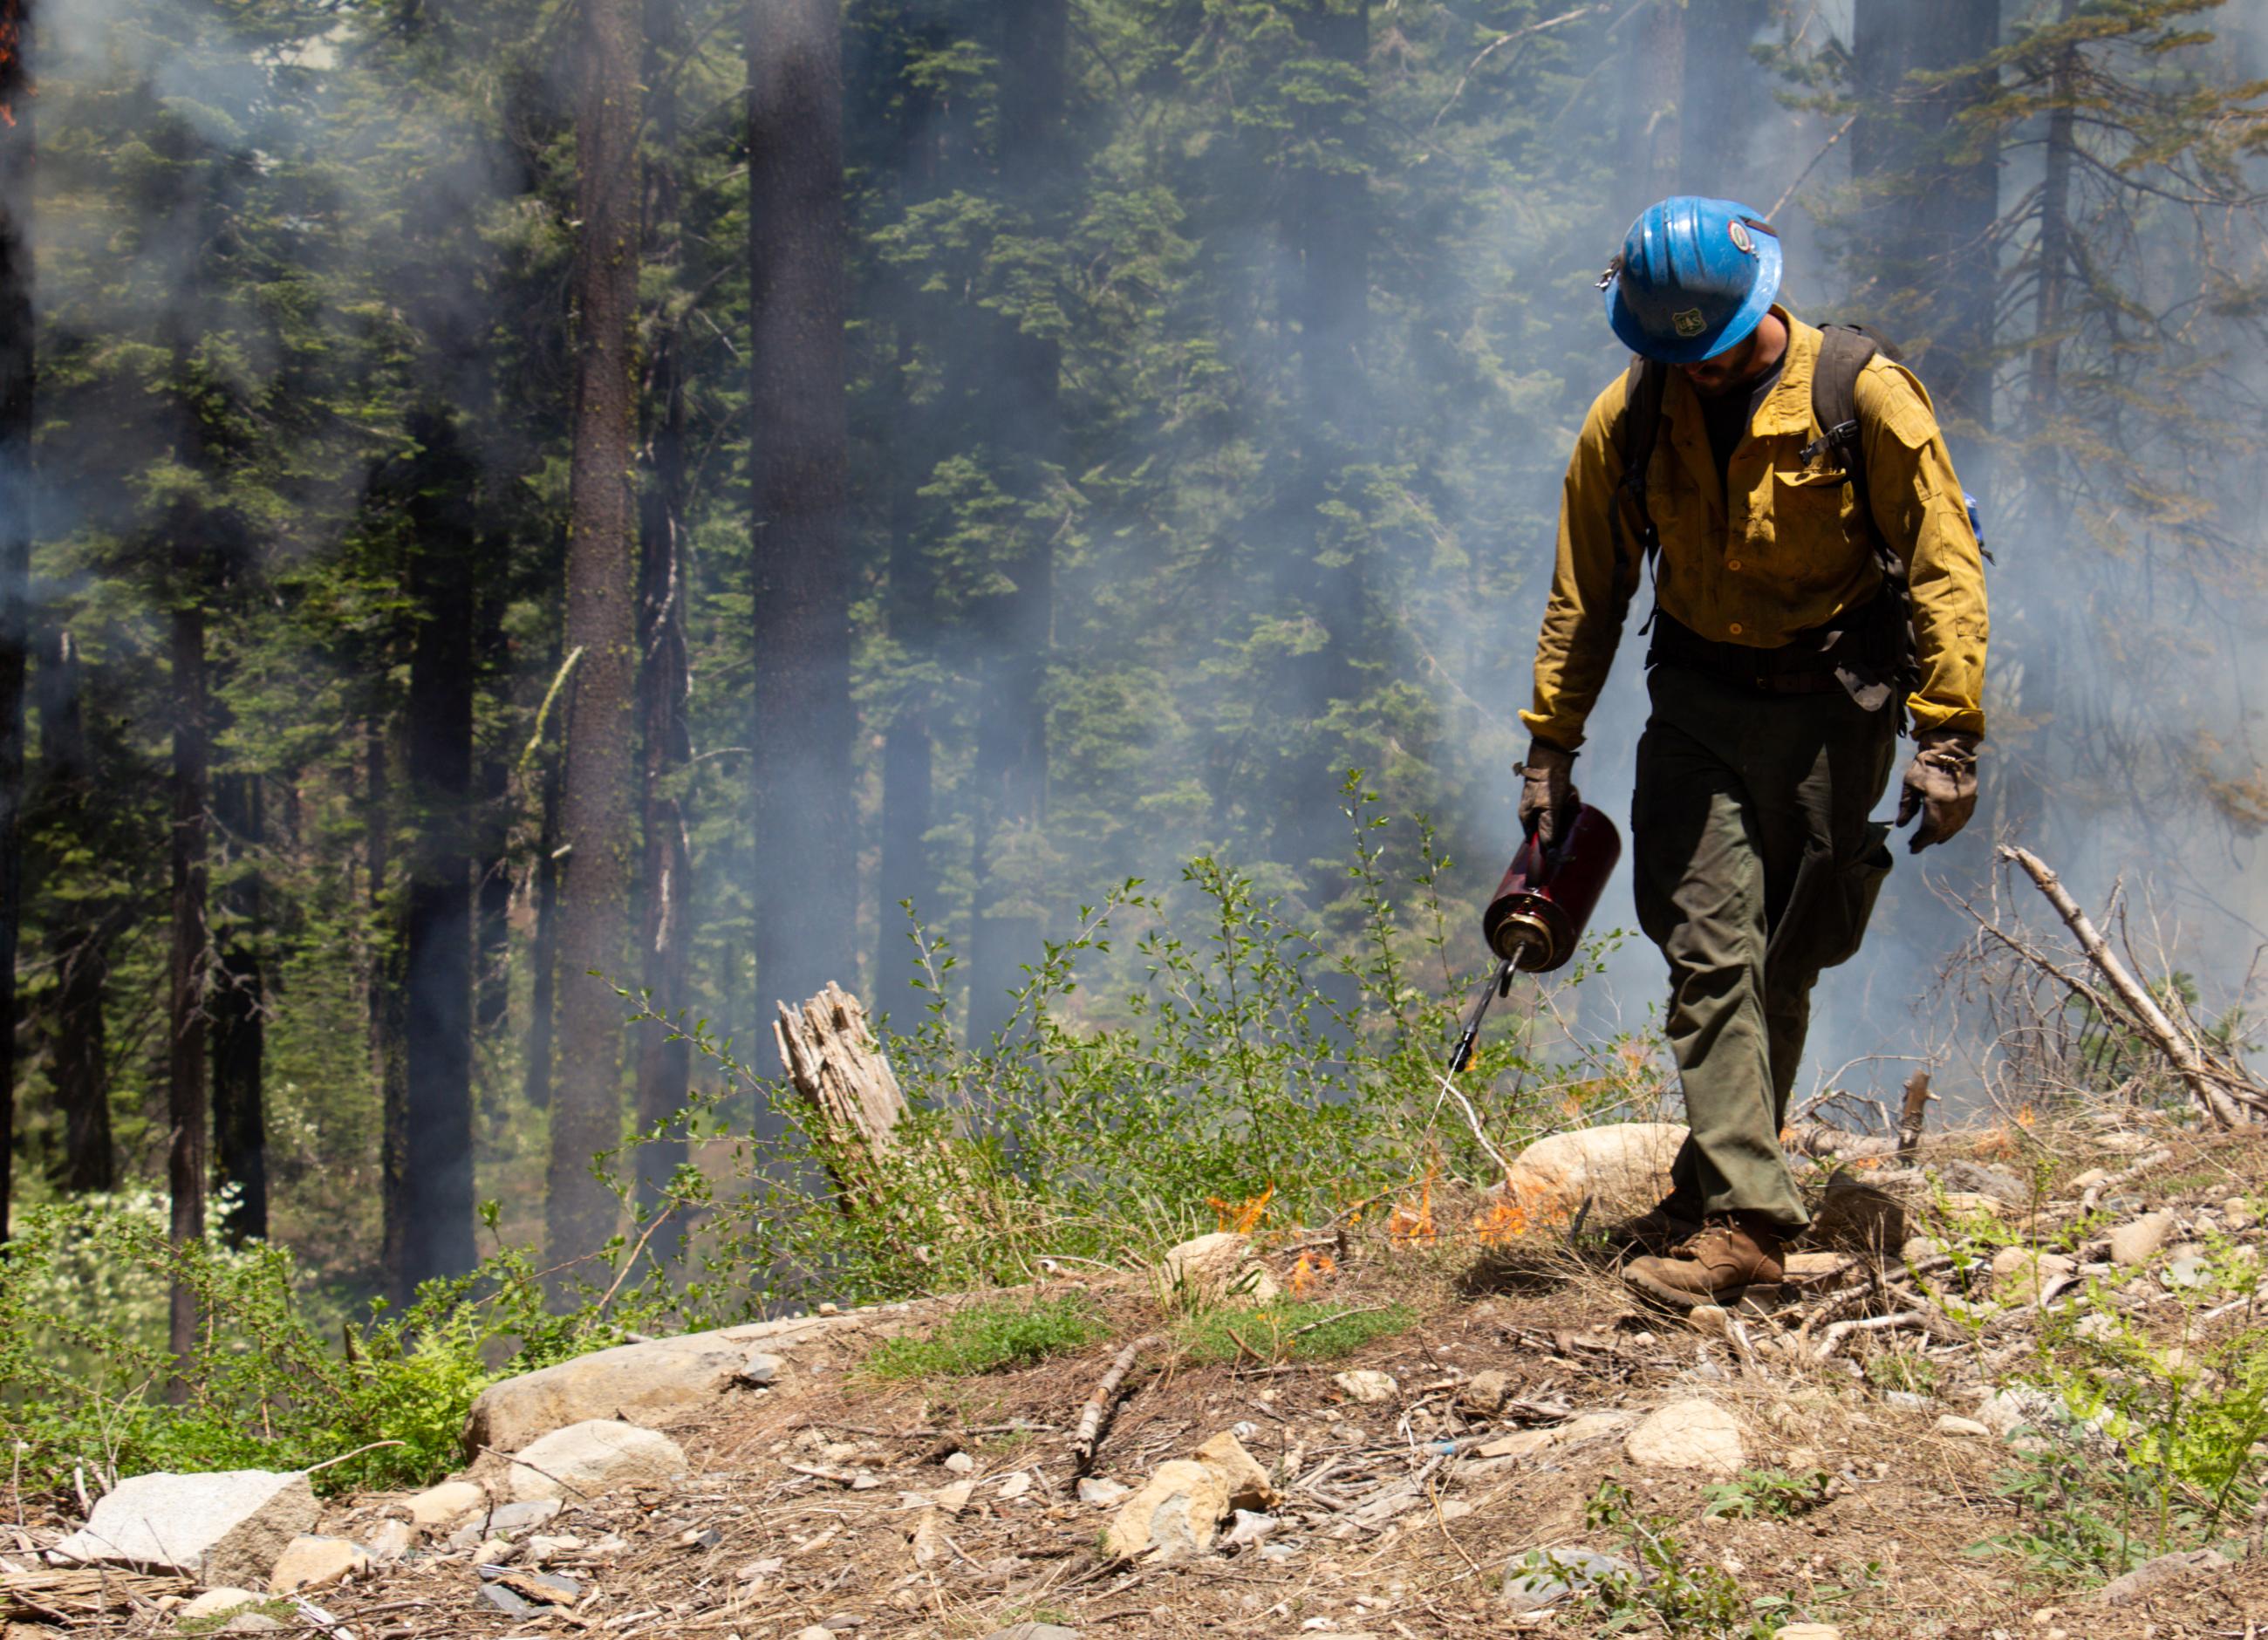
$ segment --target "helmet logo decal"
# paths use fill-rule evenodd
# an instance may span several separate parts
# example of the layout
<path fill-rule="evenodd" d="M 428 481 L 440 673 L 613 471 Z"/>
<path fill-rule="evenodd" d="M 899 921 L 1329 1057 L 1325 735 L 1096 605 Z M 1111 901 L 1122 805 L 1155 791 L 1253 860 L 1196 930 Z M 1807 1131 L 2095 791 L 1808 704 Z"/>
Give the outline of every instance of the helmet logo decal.
<path fill-rule="evenodd" d="M 1705 319 L 1698 307 L 1677 311 L 1672 316 L 1672 321 L 1676 335 L 1683 339 L 1690 339 L 1702 334 L 1706 327 Z"/>
<path fill-rule="evenodd" d="M 1743 254 L 1754 255 L 1756 252 L 1755 243 L 1746 225 L 1736 218 L 1730 223 L 1728 231 L 1730 239 L 1736 248 Z"/>

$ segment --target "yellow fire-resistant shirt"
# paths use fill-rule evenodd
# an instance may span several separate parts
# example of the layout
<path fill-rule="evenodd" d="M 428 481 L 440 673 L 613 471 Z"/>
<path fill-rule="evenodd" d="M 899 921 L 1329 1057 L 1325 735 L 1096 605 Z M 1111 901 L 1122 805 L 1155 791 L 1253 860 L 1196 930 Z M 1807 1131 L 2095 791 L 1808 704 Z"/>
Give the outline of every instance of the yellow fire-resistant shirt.
<path fill-rule="evenodd" d="M 1881 584 L 1881 561 L 1833 456 L 1805 461 L 1800 452 L 1821 436 L 1812 412 L 1812 386 L 1822 333 L 1773 307 L 1790 332 L 1781 376 L 1755 412 L 1720 486 L 1698 399 L 1680 371 L 1669 371 L 1646 496 L 1661 544 L 1654 575 L 1659 608 L 1708 640 L 1772 649 L 1873 599 Z M 1873 524 L 1907 567 L 1920 679 L 1908 703 L 1914 728 L 1984 732 L 1982 690 L 1988 626 L 1980 553 L 1952 462 L 1926 393 L 1911 371 L 1879 355 L 1861 371 L 1856 389 Z M 1534 707 L 1521 716 L 1536 737 L 1571 751 L 1576 748 L 1619 643 L 1609 513 L 1624 468 L 1620 447 L 1626 384 L 1620 375 L 1592 404 L 1565 479 L 1554 578 L 1535 658 Z M 1627 526 L 1625 591 L 1634 596 L 1645 574 L 1643 548 Z"/>

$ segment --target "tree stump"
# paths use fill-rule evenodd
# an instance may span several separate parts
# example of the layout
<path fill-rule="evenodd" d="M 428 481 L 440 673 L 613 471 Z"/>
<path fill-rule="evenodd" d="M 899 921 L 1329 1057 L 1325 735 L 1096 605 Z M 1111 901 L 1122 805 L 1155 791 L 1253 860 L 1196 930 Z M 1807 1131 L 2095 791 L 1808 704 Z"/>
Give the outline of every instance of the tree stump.
<path fill-rule="evenodd" d="M 896 1147 L 895 1128 L 909 1108 L 893 1069 L 881 1052 L 858 999 L 832 982 L 798 1010 L 780 1002 L 774 1033 L 791 1082 L 820 1114 L 828 1141 L 852 1145 L 877 1162 L 889 1156 Z"/>

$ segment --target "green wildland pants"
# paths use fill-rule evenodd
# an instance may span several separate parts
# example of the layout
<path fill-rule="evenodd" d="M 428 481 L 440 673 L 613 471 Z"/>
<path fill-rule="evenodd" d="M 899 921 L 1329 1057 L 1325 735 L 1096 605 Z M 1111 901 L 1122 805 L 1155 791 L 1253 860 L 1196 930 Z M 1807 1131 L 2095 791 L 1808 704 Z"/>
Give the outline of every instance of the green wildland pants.
<path fill-rule="evenodd" d="M 1641 926 L 1668 960 L 1671 986 L 1666 1033 L 1682 1082 L 1690 1135 L 1674 1162 L 1672 1206 L 1690 1218 L 1737 1210 L 1757 1212 L 1791 1234 L 1809 1222 L 1778 1143 L 1807 1033 L 1812 989 L 1821 972 L 1855 955 L 1890 862 L 1887 826 L 1868 818 L 1889 782 L 1899 713 L 1864 710 L 1843 693 L 1775 695 L 1669 664 L 1649 673 L 1652 714 L 1638 750 L 1632 827 L 1636 898 Z"/>

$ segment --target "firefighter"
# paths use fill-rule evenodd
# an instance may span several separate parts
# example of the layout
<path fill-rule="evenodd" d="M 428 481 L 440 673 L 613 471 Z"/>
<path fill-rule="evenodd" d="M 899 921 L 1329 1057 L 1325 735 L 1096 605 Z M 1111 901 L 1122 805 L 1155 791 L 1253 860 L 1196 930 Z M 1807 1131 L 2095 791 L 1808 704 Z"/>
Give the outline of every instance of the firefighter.
<path fill-rule="evenodd" d="M 1958 834 L 1974 809 L 1987 623 L 1979 542 L 1926 390 L 1861 331 L 1808 327 L 1779 305 L 1780 245 L 1757 213 L 1730 201 L 1676 196 L 1644 212 L 1601 282 L 1612 330 L 1638 357 L 1590 407 L 1565 478 L 1553 582 L 1538 643 L 1520 820 L 1548 845 L 1578 802 L 1572 770 L 1636 592 L 1650 578 L 1649 719 L 1638 748 L 1631 829 L 1638 916 L 1670 968 L 1666 1034 L 1680 1075 L 1690 1128 L 1666 1202 L 1628 1227 L 1624 1279 L 1646 1299 L 1689 1309 L 1782 1277 L 1784 1249 L 1808 1222 L 1779 1143 L 1818 974 L 1856 953 L 1889 859 L 1887 827 L 1868 818 L 1886 788 L 1903 720 L 1910 717 L 1917 748 L 1904 771 L 1896 817 L 1915 851 Z"/>

